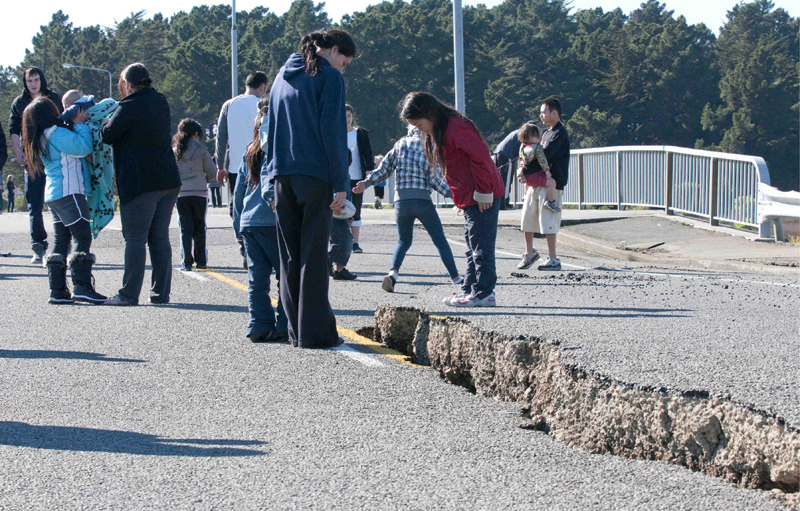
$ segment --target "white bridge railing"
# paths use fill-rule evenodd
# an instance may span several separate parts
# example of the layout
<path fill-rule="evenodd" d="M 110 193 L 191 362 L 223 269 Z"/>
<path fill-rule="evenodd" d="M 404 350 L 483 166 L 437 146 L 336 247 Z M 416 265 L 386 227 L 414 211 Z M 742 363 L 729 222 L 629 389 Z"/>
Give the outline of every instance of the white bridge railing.
<path fill-rule="evenodd" d="M 641 206 L 663 208 L 666 215 L 681 213 L 706 218 L 713 226 L 721 221 L 758 228 L 760 238 L 770 238 L 769 221 L 759 223 L 758 183 L 770 184 L 769 172 L 765 161 L 759 157 L 690 149 L 671 146 L 619 146 L 604 148 L 571 150 L 568 185 L 564 189 L 563 203 L 577 205 L 581 210 L 587 205 L 610 205 L 621 209 L 627 206 Z M 515 181 L 508 179 L 510 202 L 520 204 L 524 196 L 524 187 Z M 511 171 L 515 172 L 515 162 L 511 162 Z"/>

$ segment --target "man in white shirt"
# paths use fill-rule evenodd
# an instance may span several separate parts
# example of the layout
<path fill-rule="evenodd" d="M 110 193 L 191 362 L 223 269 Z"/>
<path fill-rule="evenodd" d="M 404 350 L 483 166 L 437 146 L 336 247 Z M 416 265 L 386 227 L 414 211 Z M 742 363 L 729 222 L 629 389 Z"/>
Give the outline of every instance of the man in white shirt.
<path fill-rule="evenodd" d="M 229 184 L 228 195 L 230 213 L 232 217 L 233 211 L 233 193 L 240 166 L 247 147 L 253 140 L 253 131 L 258 110 L 257 102 L 266 93 L 268 85 L 268 78 L 266 74 L 260 71 L 253 71 L 246 79 L 246 89 L 244 94 L 234 97 L 223 104 L 218 120 L 215 153 L 215 157 L 217 164 L 217 180 L 220 186 L 224 186 L 227 180 Z M 240 245 L 240 251 L 244 257 L 243 241 L 239 232 L 235 230 L 235 236 Z M 227 152 L 228 169 L 225 168 Z M 246 257 L 243 264 L 246 269 Z"/>

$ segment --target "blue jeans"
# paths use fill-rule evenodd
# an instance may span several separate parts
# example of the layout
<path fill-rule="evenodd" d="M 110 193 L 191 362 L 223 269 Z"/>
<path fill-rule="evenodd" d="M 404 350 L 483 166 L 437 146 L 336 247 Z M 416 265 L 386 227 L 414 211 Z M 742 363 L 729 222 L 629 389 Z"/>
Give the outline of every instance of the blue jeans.
<path fill-rule="evenodd" d="M 41 245 L 41 250 L 46 250 L 48 246 L 47 239 L 47 233 L 45 229 L 43 218 L 43 210 L 46 182 L 46 178 L 43 174 L 35 178 L 31 178 L 25 168 L 25 196 L 28 203 L 31 240 L 32 247 L 36 248 L 36 244 Z"/>
<path fill-rule="evenodd" d="M 394 205 L 398 235 L 398 241 L 393 252 L 392 269 L 399 271 L 405 256 L 412 244 L 414 223 L 415 219 L 419 220 L 427 231 L 438 251 L 441 259 L 445 266 L 451 279 L 456 279 L 459 275 L 451 249 L 445 237 L 441 222 L 432 201 L 424 199 L 408 199 L 395 202 Z"/>
<path fill-rule="evenodd" d="M 477 204 L 464 209 L 465 225 L 465 241 L 468 247 L 466 252 L 467 266 L 464 283 L 462 287 L 463 291 L 480 299 L 485 298 L 493 292 L 497 281 L 495 261 L 495 248 L 498 225 L 500 198 L 493 200 L 493 206 L 481 213 Z"/>
<path fill-rule="evenodd" d="M 353 237 L 348 220 L 337 219 L 333 219 L 331 229 L 328 254 L 330 262 L 337 265 L 346 266 L 352 254 L 353 242 Z"/>
<path fill-rule="evenodd" d="M 246 227 L 241 231 L 246 251 L 248 266 L 248 306 L 250 318 L 246 331 L 246 336 L 259 336 L 272 330 L 287 332 L 287 319 L 279 298 L 277 309 L 277 327 L 276 318 L 269 295 L 271 273 L 276 270 L 276 282 L 279 286 L 280 262 L 277 227 L 272 226 Z"/>

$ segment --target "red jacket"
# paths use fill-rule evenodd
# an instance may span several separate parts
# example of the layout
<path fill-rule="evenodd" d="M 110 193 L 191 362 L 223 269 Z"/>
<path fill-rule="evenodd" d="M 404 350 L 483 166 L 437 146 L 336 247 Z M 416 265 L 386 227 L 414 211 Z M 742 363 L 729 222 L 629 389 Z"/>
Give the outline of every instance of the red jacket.
<path fill-rule="evenodd" d="M 453 201 L 460 210 L 477 204 L 479 198 L 481 202 L 491 202 L 497 198 L 503 197 L 505 192 L 505 186 L 498 170 L 491 158 L 489 150 L 477 131 L 466 119 L 454 116 L 449 118 L 444 143 L 444 154 L 446 169 L 446 180 L 452 192 Z"/>

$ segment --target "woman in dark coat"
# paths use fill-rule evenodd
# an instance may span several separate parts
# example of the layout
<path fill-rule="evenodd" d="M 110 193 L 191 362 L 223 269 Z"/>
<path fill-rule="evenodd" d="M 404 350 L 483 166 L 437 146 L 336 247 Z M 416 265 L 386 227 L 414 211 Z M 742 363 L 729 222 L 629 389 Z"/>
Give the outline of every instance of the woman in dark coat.
<path fill-rule="evenodd" d="M 126 243 L 123 284 L 117 295 L 107 300 L 106 305 L 137 305 L 143 283 L 147 245 L 149 249 L 152 271 L 150 302 L 157 304 L 168 303 L 171 288 L 172 258 L 169 236 L 169 225 L 181 185 L 179 172 L 171 144 L 170 111 L 166 98 L 154 89 L 146 67 L 140 63 L 134 63 L 125 68 L 120 75 L 119 88 L 122 99 L 116 111 L 101 132 L 103 142 L 113 147 L 116 181 L 119 195 L 123 237 Z"/>

